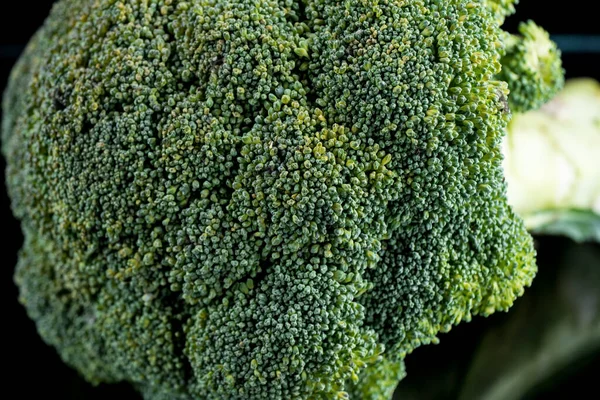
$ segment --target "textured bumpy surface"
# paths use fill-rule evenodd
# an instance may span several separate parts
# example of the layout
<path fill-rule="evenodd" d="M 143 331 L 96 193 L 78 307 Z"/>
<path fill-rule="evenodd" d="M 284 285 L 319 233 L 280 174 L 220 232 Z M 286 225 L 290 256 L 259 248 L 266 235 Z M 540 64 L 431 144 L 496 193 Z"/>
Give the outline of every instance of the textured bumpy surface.
<path fill-rule="evenodd" d="M 62 358 L 93 382 L 131 381 L 148 399 L 386 399 L 404 373 L 401 359 L 415 347 L 436 340 L 437 333 L 473 316 L 507 309 L 536 274 L 531 237 L 507 205 L 500 146 L 508 118 L 508 85 L 498 79 L 504 36 L 498 25 L 512 9 L 512 1 L 294 0 L 130 0 L 60 0 L 16 67 L 4 100 L 3 151 L 8 161 L 7 183 L 26 238 L 16 273 L 21 299 L 45 341 L 56 347 Z"/>
<path fill-rule="evenodd" d="M 505 38 L 506 52 L 501 61 L 502 69 L 499 79 L 506 81 L 511 89 L 509 100 L 511 111 L 521 113 L 537 109 L 556 95 L 564 85 L 564 77 L 560 55 L 560 51 L 555 44 L 549 38 L 549 34 L 532 21 L 521 23 L 519 27 L 519 35 L 511 35 L 507 34 Z"/>

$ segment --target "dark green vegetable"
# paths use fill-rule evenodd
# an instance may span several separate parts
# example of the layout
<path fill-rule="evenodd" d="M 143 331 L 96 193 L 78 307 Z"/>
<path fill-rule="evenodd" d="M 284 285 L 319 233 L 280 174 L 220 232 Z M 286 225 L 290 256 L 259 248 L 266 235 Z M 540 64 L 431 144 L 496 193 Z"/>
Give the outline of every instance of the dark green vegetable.
<path fill-rule="evenodd" d="M 3 150 L 8 162 L 7 183 L 26 238 L 16 274 L 22 300 L 43 338 L 91 382 L 131 381 L 149 399 L 275 399 L 387 398 L 403 374 L 403 356 L 461 321 L 507 309 L 535 275 L 533 240 L 507 204 L 500 145 L 509 118 L 506 83 L 497 79 L 504 50 L 500 22 L 512 9 L 512 1 L 282 1 L 60 0 L 16 67 L 4 101 Z"/>

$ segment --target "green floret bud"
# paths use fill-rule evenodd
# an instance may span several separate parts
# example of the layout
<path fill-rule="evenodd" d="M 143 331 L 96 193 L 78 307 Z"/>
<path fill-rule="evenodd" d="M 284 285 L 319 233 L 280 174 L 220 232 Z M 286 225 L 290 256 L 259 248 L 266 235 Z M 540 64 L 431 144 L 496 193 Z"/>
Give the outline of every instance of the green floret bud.
<path fill-rule="evenodd" d="M 515 11 L 515 4 L 518 3 L 518 0 L 485 0 L 486 5 L 488 6 L 497 20 L 498 25 L 502 25 L 506 17 L 514 13 Z"/>
<path fill-rule="evenodd" d="M 557 94 L 564 84 L 564 72 L 562 67 L 561 54 L 555 43 L 551 41 L 548 33 L 533 22 L 520 23 L 519 29 L 520 35 L 513 35 L 507 34 L 505 39 L 506 53 L 501 60 L 502 70 L 499 79 L 506 81 L 510 88 L 509 103 L 512 112 L 524 112 L 537 109 Z"/>

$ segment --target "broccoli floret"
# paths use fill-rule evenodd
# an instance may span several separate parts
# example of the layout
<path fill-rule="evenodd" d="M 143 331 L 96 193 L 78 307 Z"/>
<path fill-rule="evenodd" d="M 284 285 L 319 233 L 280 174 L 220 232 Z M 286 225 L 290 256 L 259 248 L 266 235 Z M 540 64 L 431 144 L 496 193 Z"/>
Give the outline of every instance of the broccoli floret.
<path fill-rule="evenodd" d="M 486 0 L 484 1 L 497 19 L 497 23 L 501 26 L 505 19 L 505 18 L 515 12 L 515 4 L 518 3 L 518 0 Z"/>
<path fill-rule="evenodd" d="M 555 43 L 551 41 L 547 32 L 538 26 L 532 21 L 520 24 L 519 29 L 520 35 L 505 34 L 506 53 L 501 60 L 502 70 L 499 79 L 506 81 L 510 88 L 509 103 L 512 111 L 521 113 L 537 109 L 557 94 L 564 84 L 564 73 L 561 60 L 561 54 Z"/>
<path fill-rule="evenodd" d="M 511 11 L 512 1 L 445 1 L 223 0 L 163 1 L 60 0 L 16 67 L 4 99 L 3 152 L 8 161 L 7 184 L 26 239 L 15 274 L 22 301 L 45 341 L 91 382 L 130 381 L 149 399 L 282 399 L 385 398 L 404 374 L 403 357 L 417 346 L 437 341 L 437 334 L 470 317 L 507 309 L 532 281 L 536 269 L 532 241 L 523 224 L 507 204 L 500 145 L 509 117 L 507 83 L 498 79 L 503 51 L 501 19 Z"/>

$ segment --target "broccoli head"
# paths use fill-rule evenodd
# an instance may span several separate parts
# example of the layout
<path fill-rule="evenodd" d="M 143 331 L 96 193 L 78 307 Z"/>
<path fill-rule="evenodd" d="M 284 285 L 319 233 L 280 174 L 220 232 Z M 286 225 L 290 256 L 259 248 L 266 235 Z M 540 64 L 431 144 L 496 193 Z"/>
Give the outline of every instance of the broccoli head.
<path fill-rule="evenodd" d="M 403 358 L 417 346 L 436 341 L 437 334 L 462 321 L 509 308 L 535 275 L 534 248 L 523 224 L 507 204 L 500 146 L 509 117 L 507 83 L 499 79 L 505 39 L 499 23 L 511 12 L 513 1 L 469 0 L 368 0 L 343 2 L 334 0 L 59 0 L 17 64 L 4 99 L 3 152 L 7 160 L 7 182 L 15 215 L 21 220 L 25 239 L 15 274 L 21 300 L 45 341 L 56 348 L 62 358 L 92 383 L 130 381 L 149 399 L 375 399 L 388 396 L 404 373 Z"/>

